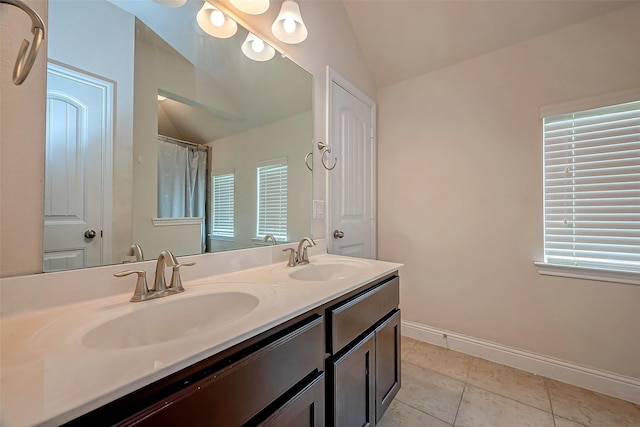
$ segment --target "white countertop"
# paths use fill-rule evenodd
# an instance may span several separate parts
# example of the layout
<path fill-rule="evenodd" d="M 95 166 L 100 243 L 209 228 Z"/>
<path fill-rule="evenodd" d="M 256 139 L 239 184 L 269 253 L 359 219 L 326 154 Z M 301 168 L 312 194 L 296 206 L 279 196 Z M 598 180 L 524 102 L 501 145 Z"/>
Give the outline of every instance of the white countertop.
<path fill-rule="evenodd" d="M 305 267 L 288 267 L 282 262 L 235 272 L 184 281 L 185 293 L 138 303 L 129 302 L 132 291 L 21 313 L 14 313 L 1 319 L 0 425 L 11 427 L 35 425 L 59 425 L 254 336 L 400 268 L 401 264 L 357 258 L 362 267 L 347 277 L 324 281 L 306 281 L 291 279 L 290 274 Z M 82 339 L 89 330 L 113 317 L 180 298 L 195 298 L 203 294 L 229 291 L 250 293 L 260 300 L 253 310 L 239 318 L 208 329 L 156 344 L 116 349 L 88 348 Z M 356 259 L 324 254 L 311 257 L 311 265 L 319 265 Z M 130 328 L 163 328 L 161 324 L 131 324 Z M 182 322 L 179 317 L 165 322 Z M 136 282 L 131 275 L 131 284 Z"/>

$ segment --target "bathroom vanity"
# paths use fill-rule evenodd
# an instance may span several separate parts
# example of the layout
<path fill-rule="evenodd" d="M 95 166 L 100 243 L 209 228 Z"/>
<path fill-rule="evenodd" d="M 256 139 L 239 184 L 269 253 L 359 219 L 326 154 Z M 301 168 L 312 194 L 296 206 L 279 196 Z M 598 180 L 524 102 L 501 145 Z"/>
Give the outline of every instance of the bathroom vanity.
<path fill-rule="evenodd" d="M 313 256 L 307 266 L 289 267 L 282 263 L 185 281 L 185 294 L 156 301 L 130 303 L 125 294 L 80 303 L 70 309 L 58 307 L 3 319 L 3 344 L 7 338 L 17 345 L 2 363 L 3 418 L 10 425 L 178 425 L 353 426 L 376 425 L 400 387 L 400 357 L 399 264 L 326 255 Z M 245 304 L 239 294 L 251 294 L 255 299 L 235 317 L 199 318 L 201 328 L 189 324 L 190 312 L 168 316 L 162 323 L 187 324 L 184 328 L 177 326 L 172 335 L 132 333 L 125 341 L 121 333 L 110 336 L 110 324 L 124 318 L 131 328 L 154 327 L 154 312 L 169 313 L 162 305 L 200 312 L 203 304 L 213 304 L 217 295 L 228 305 Z M 31 380 L 33 390 L 18 390 L 25 385 L 22 380 Z M 17 337 L 20 324 L 30 336 Z M 95 330 L 104 333 L 104 340 L 97 339 Z M 34 365 L 37 372 L 24 375 Z M 19 399 L 32 395 L 31 402 Z M 20 361 L 21 352 L 29 357 Z M 135 317 L 140 310 L 144 317 Z"/>

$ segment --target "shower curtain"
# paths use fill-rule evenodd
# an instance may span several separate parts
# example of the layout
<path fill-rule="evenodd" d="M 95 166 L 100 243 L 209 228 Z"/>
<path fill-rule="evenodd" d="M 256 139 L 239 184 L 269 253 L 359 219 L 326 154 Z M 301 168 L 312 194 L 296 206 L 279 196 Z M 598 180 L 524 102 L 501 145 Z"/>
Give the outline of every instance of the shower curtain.
<path fill-rule="evenodd" d="M 158 136 L 158 218 L 205 217 L 207 152 L 195 146 L 163 136 Z"/>

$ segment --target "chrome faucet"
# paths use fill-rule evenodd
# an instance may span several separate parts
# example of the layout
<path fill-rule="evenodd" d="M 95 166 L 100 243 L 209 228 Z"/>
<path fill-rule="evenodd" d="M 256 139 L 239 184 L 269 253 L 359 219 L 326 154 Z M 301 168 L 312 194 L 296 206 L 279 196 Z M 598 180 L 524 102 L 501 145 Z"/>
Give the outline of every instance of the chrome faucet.
<path fill-rule="evenodd" d="M 297 262 L 299 264 L 308 264 L 309 260 L 307 250 L 308 248 L 316 245 L 315 241 L 309 237 L 304 237 L 300 242 L 298 246 L 297 255 L 298 255 Z M 305 243 L 309 243 L 306 246 Z"/>
<path fill-rule="evenodd" d="M 169 251 L 162 251 L 158 257 L 155 272 L 154 285 L 150 290 L 147 285 L 146 274 L 146 270 L 129 270 L 116 273 L 113 276 L 122 277 L 132 274 L 137 274 L 137 278 L 136 287 L 130 301 L 136 302 L 159 298 L 184 291 L 180 275 L 180 268 L 184 266 L 194 266 L 195 262 L 178 263 L 176 257 Z M 172 273 L 169 286 L 167 286 L 165 276 L 165 268 L 168 266 L 172 267 Z"/>
<path fill-rule="evenodd" d="M 272 244 L 275 245 L 277 244 L 276 238 L 271 234 L 267 234 L 263 237 L 262 241 L 266 243 L 267 241 L 271 239 L 272 240 Z"/>
<path fill-rule="evenodd" d="M 308 248 L 316 245 L 315 241 L 309 237 L 304 237 L 299 243 L 297 251 L 293 248 L 289 248 L 283 249 L 283 252 L 289 252 L 289 258 L 287 266 L 292 267 L 297 265 L 308 264 L 309 260 L 307 250 Z"/>
<path fill-rule="evenodd" d="M 144 258 L 142 249 L 140 245 L 135 243 L 130 246 L 130 247 L 128 251 L 128 256 L 135 256 L 137 262 L 138 261 L 142 261 Z"/>
<path fill-rule="evenodd" d="M 156 266 L 154 282 L 154 286 L 151 290 L 157 293 L 164 293 L 167 289 L 165 275 L 165 267 L 170 266 L 172 267 L 178 265 L 178 262 L 174 255 L 169 251 L 163 250 L 158 257 Z"/>

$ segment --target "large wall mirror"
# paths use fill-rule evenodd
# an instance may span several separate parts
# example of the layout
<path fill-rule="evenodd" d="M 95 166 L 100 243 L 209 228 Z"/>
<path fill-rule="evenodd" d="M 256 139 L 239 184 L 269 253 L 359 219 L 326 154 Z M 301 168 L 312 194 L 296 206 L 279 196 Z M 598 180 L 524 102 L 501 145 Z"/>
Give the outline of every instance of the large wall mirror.
<path fill-rule="evenodd" d="M 208 36 L 195 21 L 204 0 L 190 0 L 179 8 L 169 8 L 151 0 L 128 1 L 124 0 L 49 0 L 47 98 L 47 148 L 45 191 L 44 271 L 54 271 L 133 261 L 140 258 L 153 259 L 163 248 L 180 255 L 247 248 L 259 245 L 297 241 L 311 233 L 312 174 L 304 161 L 313 137 L 312 75 L 278 53 L 268 60 L 256 61 L 244 55 L 241 48 L 250 32 L 240 27 L 235 35 L 225 39 Z"/>

